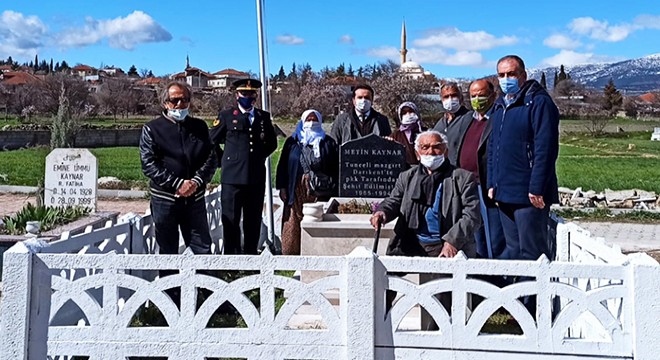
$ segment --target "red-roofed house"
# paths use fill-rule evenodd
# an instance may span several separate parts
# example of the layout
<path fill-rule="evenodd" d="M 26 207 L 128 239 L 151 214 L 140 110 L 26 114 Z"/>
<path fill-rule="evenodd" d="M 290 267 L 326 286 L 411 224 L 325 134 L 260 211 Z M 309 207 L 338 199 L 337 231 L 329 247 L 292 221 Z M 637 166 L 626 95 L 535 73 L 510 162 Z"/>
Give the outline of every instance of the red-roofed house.
<path fill-rule="evenodd" d="M 217 72 L 213 74 L 214 78 L 208 81 L 208 85 L 215 89 L 228 89 L 234 81 L 245 78 L 249 77 L 248 73 L 243 72 L 233 69 L 229 68 Z"/>
<path fill-rule="evenodd" d="M 94 68 L 90 66 L 82 64 L 78 64 L 80 65 L 77 65 L 71 69 L 71 74 L 73 75 L 77 75 L 84 79 L 89 76 L 93 75 L 97 75 L 97 69 Z"/>
<path fill-rule="evenodd" d="M 148 86 L 153 87 L 158 85 L 162 83 L 162 79 L 155 77 L 150 77 L 148 78 L 142 79 L 135 82 L 136 85 L 141 86 Z"/>
<path fill-rule="evenodd" d="M 19 86 L 31 83 L 41 81 L 33 75 L 26 72 L 4 72 L 3 77 L 2 84 L 6 86 Z"/>
<path fill-rule="evenodd" d="M 180 81 L 186 83 L 193 88 L 201 88 L 208 87 L 208 81 L 214 78 L 213 75 L 198 68 L 194 67 L 187 67 L 183 72 L 172 75 L 171 78 L 176 81 Z"/>
<path fill-rule="evenodd" d="M 7 72 L 13 71 L 11 65 L 0 65 L 0 72 L 4 73 Z"/>

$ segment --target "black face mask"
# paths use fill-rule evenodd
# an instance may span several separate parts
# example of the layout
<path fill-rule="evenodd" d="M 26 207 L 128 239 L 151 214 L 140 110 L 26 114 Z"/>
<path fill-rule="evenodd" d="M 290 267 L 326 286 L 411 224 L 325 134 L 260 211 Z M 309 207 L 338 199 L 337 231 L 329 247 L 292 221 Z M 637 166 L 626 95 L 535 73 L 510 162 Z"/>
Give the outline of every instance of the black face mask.
<path fill-rule="evenodd" d="M 253 105 L 252 105 L 255 100 L 255 98 L 253 97 L 238 97 L 238 99 L 237 100 L 241 107 L 245 109 L 249 109 L 252 108 Z"/>

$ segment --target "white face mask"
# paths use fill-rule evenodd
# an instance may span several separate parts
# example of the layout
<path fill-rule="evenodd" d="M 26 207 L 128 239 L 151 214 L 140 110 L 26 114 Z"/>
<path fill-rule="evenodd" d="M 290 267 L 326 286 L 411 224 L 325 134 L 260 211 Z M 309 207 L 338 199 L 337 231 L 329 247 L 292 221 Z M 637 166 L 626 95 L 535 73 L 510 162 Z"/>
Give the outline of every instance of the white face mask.
<path fill-rule="evenodd" d="M 420 155 L 420 163 L 424 166 L 433 171 L 440 167 L 443 163 L 445 159 L 443 155 Z"/>
<path fill-rule="evenodd" d="M 402 116 L 401 121 L 402 124 L 407 125 L 412 124 L 418 121 L 419 118 L 418 118 L 417 114 L 413 113 L 407 113 Z"/>
<path fill-rule="evenodd" d="M 186 108 L 187 109 L 168 109 L 167 114 L 167 115 L 176 121 L 183 121 L 187 116 L 189 112 L 190 111 Z"/>
<path fill-rule="evenodd" d="M 355 102 L 355 107 L 359 112 L 364 113 L 368 112 L 371 108 L 371 101 L 367 99 L 357 99 Z"/>
<path fill-rule="evenodd" d="M 455 97 L 451 97 L 453 98 L 446 99 L 442 101 L 443 105 L 443 108 L 447 111 L 453 113 L 457 112 L 460 108 L 461 104 L 459 98 Z"/>
<path fill-rule="evenodd" d="M 320 122 L 316 121 L 304 121 L 302 127 L 303 130 L 306 131 L 311 131 L 318 132 L 321 128 L 322 126 Z"/>

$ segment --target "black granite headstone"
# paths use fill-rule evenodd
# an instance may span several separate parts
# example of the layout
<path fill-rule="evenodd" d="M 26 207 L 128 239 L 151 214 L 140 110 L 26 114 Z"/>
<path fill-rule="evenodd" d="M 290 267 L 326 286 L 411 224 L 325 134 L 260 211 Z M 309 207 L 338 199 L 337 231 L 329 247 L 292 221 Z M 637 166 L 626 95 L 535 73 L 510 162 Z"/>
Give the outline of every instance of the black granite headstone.
<path fill-rule="evenodd" d="M 388 196 L 393 188 L 400 172 L 405 169 L 405 150 L 404 146 L 394 141 L 387 140 L 372 134 L 365 137 L 347 142 L 340 147 L 340 163 L 339 196 L 346 197 L 384 198 Z"/>

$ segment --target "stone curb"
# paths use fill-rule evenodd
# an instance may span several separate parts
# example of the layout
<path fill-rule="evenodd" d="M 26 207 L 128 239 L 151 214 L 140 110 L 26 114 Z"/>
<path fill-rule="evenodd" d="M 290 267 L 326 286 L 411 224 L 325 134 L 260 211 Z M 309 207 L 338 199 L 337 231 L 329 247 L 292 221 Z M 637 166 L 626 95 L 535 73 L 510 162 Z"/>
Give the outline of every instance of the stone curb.
<path fill-rule="evenodd" d="M 148 191 L 132 190 L 104 189 L 98 189 L 97 192 L 98 197 L 107 198 L 146 198 L 148 195 Z M 27 186 L 0 185 L 0 193 L 18 193 L 29 194 L 37 192 L 37 187 Z"/>

